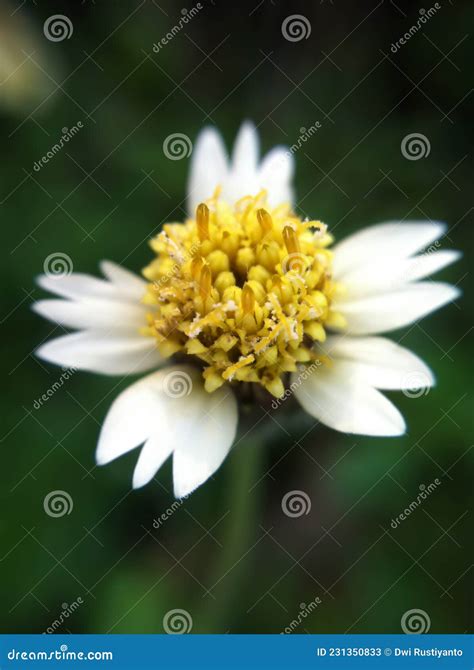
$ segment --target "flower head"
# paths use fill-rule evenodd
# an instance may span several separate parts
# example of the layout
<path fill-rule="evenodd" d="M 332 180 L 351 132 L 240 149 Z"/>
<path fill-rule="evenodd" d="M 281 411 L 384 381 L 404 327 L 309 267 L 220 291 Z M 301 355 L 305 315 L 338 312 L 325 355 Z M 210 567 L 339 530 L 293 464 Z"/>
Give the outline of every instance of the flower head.
<path fill-rule="evenodd" d="M 343 324 L 343 316 L 332 311 L 331 304 L 336 288 L 332 278 L 332 253 L 326 248 L 331 240 L 320 221 L 301 221 L 286 204 L 271 208 L 264 192 L 254 196 L 247 196 L 231 204 L 221 200 L 219 194 L 198 205 L 195 216 L 182 224 L 167 224 L 151 244 L 158 257 L 143 271 L 150 283 L 144 300 L 150 307 L 146 334 L 156 338 L 158 350 L 165 358 L 178 353 L 196 357 L 201 362 L 206 391 L 212 392 L 228 381 L 259 383 L 277 398 L 284 392 L 283 374 L 296 371 L 297 363 L 313 361 L 319 356 L 313 342 L 326 340 L 325 325 Z"/>
<path fill-rule="evenodd" d="M 63 326 L 80 330 L 42 345 L 36 354 L 53 363 L 109 374 L 129 374 L 162 367 L 125 390 L 113 404 L 102 429 L 97 454 L 98 463 L 105 463 L 142 444 L 132 483 L 138 488 L 151 480 L 164 461 L 172 454 L 175 495 L 186 496 L 216 471 L 232 446 L 237 426 L 237 391 L 243 386 L 262 390 L 281 400 L 291 391 L 309 414 L 338 431 L 392 437 L 405 431 L 403 416 L 379 390 L 406 389 L 434 384 L 432 372 L 410 351 L 378 335 L 414 322 L 459 295 L 457 289 L 444 283 L 418 281 L 457 259 L 457 252 L 447 251 L 416 255 L 444 233 L 443 223 L 388 222 L 360 231 L 333 247 L 326 225 L 316 220 L 302 220 L 293 209 L 291 198 L 292 156 L 283 148 L 275 148 L 259 166 L 256 131 L 248 124 L 241 129 L 230 165 L 217 132 L 206 129 L 197 143 L 190 177 L 189 218 L 183 223 L 168 223 L 150 243 L 155 257 L 143 271 L 144 280 L 109 262 L 102 263 L 105 280 L 78 274 L 62 277 L 40 277 L 40 285 L 66 299 L 36 302 L 35 311 Z"/>

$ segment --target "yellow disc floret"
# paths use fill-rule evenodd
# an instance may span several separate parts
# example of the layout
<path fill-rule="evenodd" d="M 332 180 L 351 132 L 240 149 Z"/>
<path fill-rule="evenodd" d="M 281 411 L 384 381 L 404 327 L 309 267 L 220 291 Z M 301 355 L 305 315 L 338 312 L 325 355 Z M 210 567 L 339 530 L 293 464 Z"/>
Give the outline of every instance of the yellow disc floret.
<path fill-rule="evenodd" d="M 284 393 L 282 375 L 296 370 L 297 363 L 307 363 L 319 358 L 314 342 L 324 342 L 327 325 L 344 327 L 342 316 L 330 310 L 336 287 L 331 277 L 332 252 L 327 248 L 332 239 L 320 221 L 301 221 L 286 204 L 273 208 L 268 205 L 265 191 L 254 197 L 246 197 L 231 205 L 219 199 L 218 195 L 197 207 L 195 218 L 179 223 L 169 223 L 150 243 L 157 257 L 142 271 L 149 283 L 144 302 L 149 305 L 148 326 L 142 333 L 156 337 L 159 352 L 165 357 L 184 353 L 201 361 L 206 390 L 212 392 L 226 382 L 252 382 L 260 384 L 276 397 Z"/>

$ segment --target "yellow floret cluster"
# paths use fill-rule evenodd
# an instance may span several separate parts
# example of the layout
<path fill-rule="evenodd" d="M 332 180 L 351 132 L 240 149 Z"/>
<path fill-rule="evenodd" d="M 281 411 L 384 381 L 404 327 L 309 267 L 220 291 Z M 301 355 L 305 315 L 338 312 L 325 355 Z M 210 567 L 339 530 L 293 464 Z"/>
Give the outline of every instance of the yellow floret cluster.
<path fill-rule="evenodd" d="M 231 205 L 220 199 L 218 194 L 197 207 L 196 215 L 182 223 L 168 223 L 150 244 L 157 257 L 142 271 L 149 283 L 144 302 L 150 306 L 147 325 L 142 334 L 155 337 L 159 351 L 165 357 L 184 354 L 201 360 L 206 391 L 212 392 L 226 382 L 250 382 L 260 384 L 277 398 L 284 394 L 284 373 L 295 371 L 298 364 L 311 362 L 320 357 L 314 344 L 325 340 L 327 327 L 343 328 L 345 324 L 341 315 L 330 309 L 337 287 L 331 277 L 332 253 L 328 248 L 332 239 L 320 221 L 303 221 L 292 212 L 289 204 L 271 208 L 263 192 L 256 196 L 246 197 Z"/>

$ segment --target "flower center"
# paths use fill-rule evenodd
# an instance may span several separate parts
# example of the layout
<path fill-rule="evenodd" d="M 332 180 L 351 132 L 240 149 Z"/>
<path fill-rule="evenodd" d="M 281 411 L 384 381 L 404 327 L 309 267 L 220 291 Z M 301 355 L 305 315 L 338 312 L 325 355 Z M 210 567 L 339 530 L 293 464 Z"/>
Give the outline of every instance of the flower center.
<path fill-rule="evenodd" d="M 298 363 L 307 363 L 321 358 L 314 344 L 325 340 L 327 327 L 344 328 L 342 315 L 331 310 L 331 303 L 336 287 L 331 277 L 332 253 L 327 247 L 333 240 L 320 221 L 301 221 L 286 204 L 273 208 L 268 206 L 265 192 L 243 198 L 233 205 L 221 201 L 217 191 L 215 196 L 197 207 L 195 218 L 182 223 L 170 223 L 150 242 L 156 257 L 142 272 L 150 282 L 143 301 L 150 306 L 147 325 L 142 334 L 155 336 L 160 353 L 165 357 L 181 353 L 196 357 L 202 362 L 206 390 L 212 392 L 227 381 L 252 382 L 260 384 L 278 398 L 284 391 L 282 375 L 295 370 Z"/>

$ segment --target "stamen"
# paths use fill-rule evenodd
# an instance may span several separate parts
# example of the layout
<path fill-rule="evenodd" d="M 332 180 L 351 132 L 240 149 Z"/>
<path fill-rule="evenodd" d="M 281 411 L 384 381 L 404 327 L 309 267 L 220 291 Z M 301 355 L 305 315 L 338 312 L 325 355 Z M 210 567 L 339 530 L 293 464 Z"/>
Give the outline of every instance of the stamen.
<path fill-rule="evenodd" d="M 201 242 L 209 239 L 209 209 L 205 203 L 202 203 L 198 205 L 196 212 L 196 218 L 198 235 Z"/>
<path fill-rule="evenodd" d="M 283 230 L 283 239 L 287 250 L 289 254 L 300 253 L 300 247 L 298 238 L 296 233 L 294 229 L 290 226 L 285 226 Z"/>
<path fill-rule="evenodd" d="M 191 274 L 195 282 L 199 282 L 200 274 L 201 276 L 201 271 L 204 265 L 204 261 L 202 257 L 196 256 L 192 259 L 191 266 Z"/>
<path fill-rule="evenodd" d="M 230 366 L 222 372 L 222 377 L 227 380 L 231 381 L 236 372 L 243 367 L 247 366 L 255 360 L 254 356 L 251 354 L 244 357 L 242 356 L 237 363 Z"/>
<path fill-rule="evenodd" d="M 244 287 L 243 286 L 241 297 L 242 307 L 244 314 L 250 314 L 253 312 L 255 304 L 255 295 L 251 287 L 246 283 Z"/>
<path fill-rule="evenodd" d="M 200 296 L 204 302 L 209 296 L 211 288 L 212 280 L 212 275 L 210 267 L 208 265 L 204 265 L 202 268 L 199 280 L 199 284 Z"/>
<path fill-rule="evenodd" d="M 272 218 L 268 212 L 262 208 L 257 210 L 257 218 L 260 225 L 262 229 L 264 234 L 271 232 L 273 225 Z"/>

